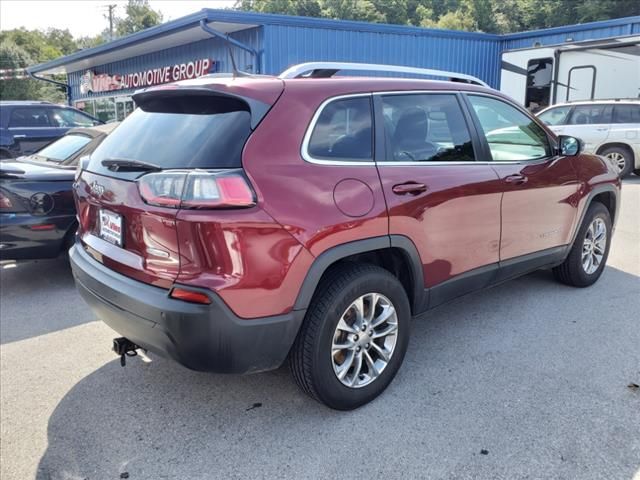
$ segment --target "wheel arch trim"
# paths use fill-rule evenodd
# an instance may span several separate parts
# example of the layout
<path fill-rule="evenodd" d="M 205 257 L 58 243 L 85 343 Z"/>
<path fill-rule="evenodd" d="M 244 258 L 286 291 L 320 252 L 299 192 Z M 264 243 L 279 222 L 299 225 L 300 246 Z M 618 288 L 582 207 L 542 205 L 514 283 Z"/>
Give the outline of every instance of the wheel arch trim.
<path fill-rule="evenodd" d="M 584 206 L 580 214 L 579 220 L 576 224 L 572 236 L 571 241 L 569 245 L 573 245 L 577 236 L 578 232 L 584 221 L 587 212 L 595 197 L 600 194 L 605 193 L 613 194 L 615 201 L 614 210 L 611 221 L 614 226 L 616 219 L 617 221 L 619 206 L 620 208 L 618 191 L 616 189 L 613 184 L 602 184 L 594 187 L 592 189 L 587 196 Z"/>
<path fill-rule="evenodd" d="M 397 248 L 405 255 L 410 267 L 413 288 L 412 309 L 413 314 L 424 310 L 428 302 L 424 287 L 424 278 L 422 264 L 418 251 L 413 242 L 408 238 L 402 235 L 385 235 L 344 243 L 331 247 L 320 254 L 313 262 L 304 279 L 293 308 L 295 310 L 302 310 L 308 307 L 322 276 L 330 266 L 341 260 L 356 254 L 364 253 L 392 248 Z"/>

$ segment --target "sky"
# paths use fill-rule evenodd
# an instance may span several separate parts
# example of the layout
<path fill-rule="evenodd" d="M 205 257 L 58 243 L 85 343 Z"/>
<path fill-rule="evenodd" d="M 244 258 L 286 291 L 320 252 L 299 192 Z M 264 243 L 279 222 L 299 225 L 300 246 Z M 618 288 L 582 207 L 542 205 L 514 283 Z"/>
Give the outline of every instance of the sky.
<path fill-rule="evenodd" d="M 50 28 L 69 29 L 74 37 L 87 36 L 95 36 L 108 27 L 108 21 L 104 16 L 107 11 L 106 4 L 117 4 L 115 15 L 124 16 L 127 0 L 0 0 L 0 30 L 8 30 L 21 27 L 29 29 L 44 29 Z M 163 21 L 172 20 L 195 12 L 204 8 L 230 8 L 235 4 L 235 0 L 150 0 L 150 7 L 163 13 Z"/>

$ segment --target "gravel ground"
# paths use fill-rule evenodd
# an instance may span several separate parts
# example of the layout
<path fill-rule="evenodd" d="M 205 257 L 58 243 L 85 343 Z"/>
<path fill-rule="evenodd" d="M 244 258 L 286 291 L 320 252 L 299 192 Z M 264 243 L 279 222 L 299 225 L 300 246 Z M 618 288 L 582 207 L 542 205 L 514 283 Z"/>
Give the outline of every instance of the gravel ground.
<path fill-rule="evenodd" d="M 114 332 L 95 319 L 76 293 L 66 259 L 4 266 L 1 272 L 0 371 L 0 478 L 5 479 L 120 479 L 336 478 L 533 479 L 640 479 L 640 390 L 628 387 L 640 381 L 640 177 L 624 181 L 622 210 L 607 268 L 598 284 L 588 289 L 573 289 L 554 282 L 550 272 L 542 271 L 437 308 L 415 321 L 408 353 L 397 378 L 380 398 L 359 410 L 345 413 L 331 411 L 300 394 L 285 369 L 251 376 L 226 376 L 191 372 L 171 362 L 155 358 L 150 364 L 134 357 L 124 370 L 109 349 Z"/>

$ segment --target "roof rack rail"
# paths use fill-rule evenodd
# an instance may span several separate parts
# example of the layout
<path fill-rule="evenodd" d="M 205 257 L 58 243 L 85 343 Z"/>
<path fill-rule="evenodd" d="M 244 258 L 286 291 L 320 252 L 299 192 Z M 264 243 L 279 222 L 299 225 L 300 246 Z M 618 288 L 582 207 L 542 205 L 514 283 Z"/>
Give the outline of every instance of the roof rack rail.
<path fill-rule="evenodd" d="M 341 62 L 309 62 L 292 66 L 280 74 L 279 78 L 283 79 L 302 78 L 300 77 L 313 78 L 327 78 L 331 77 L 340 70 L 373 71 L 377 71 L 435 76 L 448 78 L 454 81 L 470 83 L 479 85 L 490 88 L 488 84 L 476 77 L 466 74 L 447 71 L 404 66 L 391 65 Z"/>

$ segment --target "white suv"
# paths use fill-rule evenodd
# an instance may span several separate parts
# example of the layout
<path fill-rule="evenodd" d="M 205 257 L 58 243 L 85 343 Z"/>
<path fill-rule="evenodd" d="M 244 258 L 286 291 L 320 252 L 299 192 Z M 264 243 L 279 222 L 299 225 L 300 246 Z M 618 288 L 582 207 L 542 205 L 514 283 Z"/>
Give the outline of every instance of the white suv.
<path fill-rule="evenodd" d="M 589 153 L 595 153 L 606 157 L 618 167 L 621 177 L 627 176 L 633 170 L 636 175 L 640 175 L 640 98 L 629 100 L 599 100 L 574 102 L 554 105 L 543 110 L 536 115 L 557 134 L 567 135 L 580 138 L 585 144 L 585 151 Z"/>

